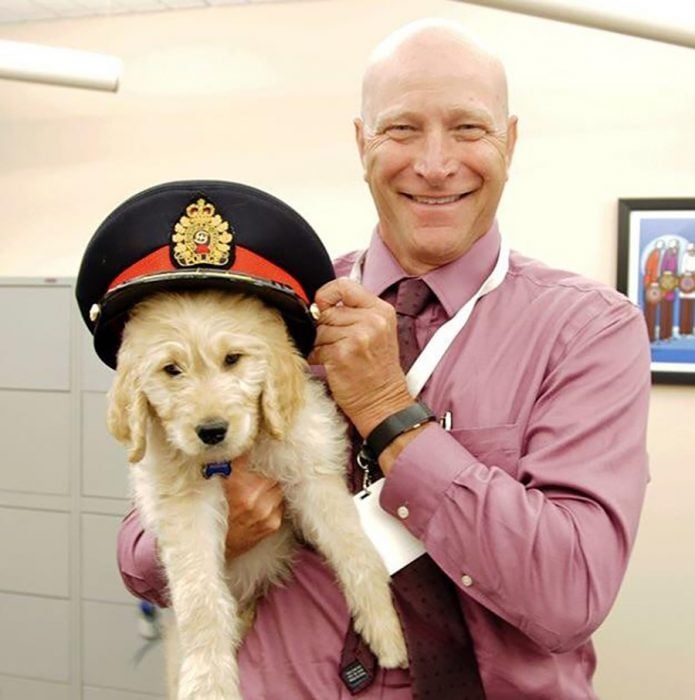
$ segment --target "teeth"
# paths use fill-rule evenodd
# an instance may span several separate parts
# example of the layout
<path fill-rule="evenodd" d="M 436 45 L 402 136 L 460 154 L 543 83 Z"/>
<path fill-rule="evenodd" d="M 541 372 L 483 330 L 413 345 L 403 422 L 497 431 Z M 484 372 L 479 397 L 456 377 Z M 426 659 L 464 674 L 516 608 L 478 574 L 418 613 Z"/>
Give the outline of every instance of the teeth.
<path fill-rule="evenodd" d="M 411 195 L 412 199 L 418 203 L 439 205 L 444 204 L 452 203 L 460 199 L 461 195 L 455 195 L 444 197 L 429 197 L 423 196 Z"/>

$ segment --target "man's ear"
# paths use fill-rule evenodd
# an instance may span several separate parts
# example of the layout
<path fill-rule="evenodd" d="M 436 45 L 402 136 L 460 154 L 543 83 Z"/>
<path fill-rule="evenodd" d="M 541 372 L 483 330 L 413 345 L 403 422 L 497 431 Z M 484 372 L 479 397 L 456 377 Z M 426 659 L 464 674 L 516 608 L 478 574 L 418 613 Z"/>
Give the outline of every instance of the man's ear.
<path fill-rule="evenodd" d="M 355 132 L 355 139 L 363 171 L 363 176 L 366 180 L 365 150 L 366 146 L 365 141 L 365 126 L 362 118 L 356 117 L 353 121 Z"/>
<path fill-rule="evenodd" d="M 506 152 L 506 164 L 508 169 L 510 168 L 517 139 L 517 130 L 518 118 L 513 115 L 508 118 L 507 127 Z"/>

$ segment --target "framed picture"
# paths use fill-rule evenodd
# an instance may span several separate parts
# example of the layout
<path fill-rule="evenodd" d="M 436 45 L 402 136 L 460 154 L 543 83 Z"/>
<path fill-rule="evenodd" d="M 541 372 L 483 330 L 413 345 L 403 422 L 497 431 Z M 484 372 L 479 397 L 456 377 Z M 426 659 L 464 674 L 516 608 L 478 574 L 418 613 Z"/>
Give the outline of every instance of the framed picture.
<path fill-rule="evenodd" d="M 654 382 L 688 384 L 695 384 L 695 199 L 619 199 L 618 275 L 618 288 L 642 309 L 651 344 L 652 376 Z"/>

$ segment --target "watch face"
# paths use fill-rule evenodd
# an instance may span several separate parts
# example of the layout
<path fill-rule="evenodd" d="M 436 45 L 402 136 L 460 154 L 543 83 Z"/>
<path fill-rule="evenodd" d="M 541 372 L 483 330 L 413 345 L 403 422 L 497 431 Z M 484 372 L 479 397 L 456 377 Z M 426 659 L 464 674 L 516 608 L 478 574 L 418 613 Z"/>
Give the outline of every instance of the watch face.
<path fill-rule="evenodd" d="M 685 293 L 692 293 L 695 289 L 695 275 L 690 272 L 683 274 L 680 279 L 679 286 L 680 290 Z"/>
<path fill-rule="evenodd" d="M 657 283 L 652 283 L 647 289 L 645 294 L 647 303 L 656 304 L 661 300 L 662 296 L 662 291 Z"/>

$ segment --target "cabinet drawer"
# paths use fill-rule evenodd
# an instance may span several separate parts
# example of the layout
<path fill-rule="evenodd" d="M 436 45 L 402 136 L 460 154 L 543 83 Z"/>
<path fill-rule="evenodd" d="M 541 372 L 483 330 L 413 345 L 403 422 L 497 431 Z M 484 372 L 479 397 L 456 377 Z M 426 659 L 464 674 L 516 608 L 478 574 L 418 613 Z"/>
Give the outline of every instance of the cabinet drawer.
<path fill-rule="evenodd" d="M 165 668 L 163 643 L 159 642 L 145 654 L 137 665 L 134 658 L 147 642 L 137 632 L 137 601 L 129 605 L 83 601 L 83 680 L 86 685 L 161 695 L 165 695 Z"/>
<path fill-rule="evenodd" d="M 70 346 L 72 297 L 71 288 L 66 286 L 18 286 L 0 286 L 0 316 L 3 320 L 3 341 L 0 345 L 0 387 L 6 388 L 67 391 L 70 387 Z"/>
<path fill-rule="evenodd" d="M 85 514 L 82 518 L 82 597 L 91 601 L 123 603 L 131 606 L 138 601 L 126 590 L 118 571 L 116 555 L 116 539 L 122 517 L 115 516 Z"/>
<path fill-rule="evenodd" d="M 93 346 L 93 337 L 82 323 L 80 325 L 79 338 L 81 357 L 81 372 L 80 381 L 82 390 L 106 392 L 111 385 L 115 374 L 114 370 L 108 367 L 99 359 Z"/>
<path fill-rule="evenodd" d="M 0 676 L 0 699 L 5 700 L 71 700 L 70 695 L 70 689 L 68 685 L 55 683 L 45 683 L 45 682 Z"/>
<path fill-rule="evenodd" d="M 126 691 L 102 688 L 85 687 L 83 690 L 83 700 L 164 700 L 164 695 L 159 695 L 133 693 Z"/>
<path fill-rule="evenodd" d="M 82 495 L 112 498 L 128 498 L 128 473 L 127 448 L 116 441 L 110 434 L 106 426 L 106 395 L 102 392 L 82 392 Z"/>
<path fill-rule="evenodd" d="M 64 600 L 0 593 L 0 674 L 4 674 L 64 683 L 69 683 L 69 651 L 70 647 L 69 626 L 69 602 Z"/>
<path fill-rule="evenodd" d="M 70 394 L 34 391 L 12 391 L 0 389 L 0 441 L 3 467 L 0 471 L 0 489 L 41 494 L 68 494 L 69 488 L 71 422 L 71 401 Z"/>
<path fill-rule="evenodd" d="M 4 563 L 0 570 L 0 590 L 25 594 L 35 594 L 62 597 L 69 596 L 69 576 L 68 572 L 69 552 L 69 516 L 65 513 L 0 507 L 0 562 Z"/>

